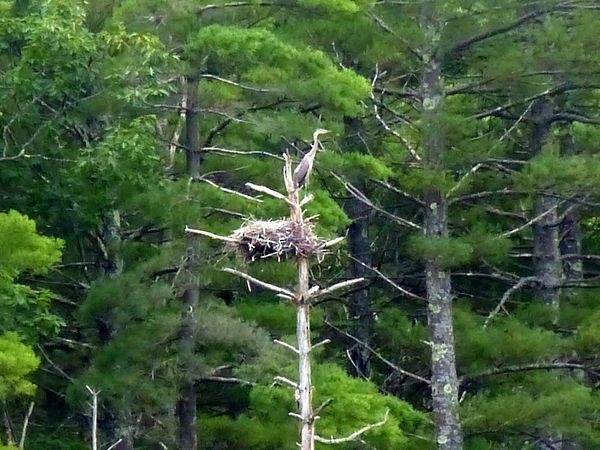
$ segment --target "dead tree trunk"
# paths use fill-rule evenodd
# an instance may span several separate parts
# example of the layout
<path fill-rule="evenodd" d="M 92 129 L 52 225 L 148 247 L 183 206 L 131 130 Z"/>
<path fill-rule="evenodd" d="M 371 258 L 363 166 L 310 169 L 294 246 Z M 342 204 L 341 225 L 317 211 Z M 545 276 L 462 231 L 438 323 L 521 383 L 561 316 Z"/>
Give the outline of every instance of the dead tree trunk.
<path fill-rule="evenodd" d="M 435 257 L 428 257 L 425 261 L 426 281 L 431 352 L 431 386 L 436 436 L 439 450 L 459 450 L 463 448 L 463 437 L 459 418 L 458 381 L 456 369 L 452 311 L 451 278 L 450 272 L 444 269 Z M 422 7 L 421 26 L 428 41 L 428 48 L 424 49 L 424 68 L 421 76 L 422 116 L 423 163 L 428 170 L 443 170 L 443 162 L 445 155 L 445 144 L 440 133 L 440 124 L 444 92 L 440 57 L 436 42 L 439 42 L 440 30 L 436 19 L 435 2 L 425 2 Z M 444 194 L 436 187 L 425 193 L 425 207 L 424 230 L 426 238 L 433 240 L 448 236 L 448 205 Z"/>
<path fill-rule="evenodd" d="M 299 371 L 298 394 L 299 411 L 301 418 L 301 450 L 314 450 L 315 420 L 313 412 L 312 397 L 312 377 L 310 351 L 311 349 L 310 316 L 310 301 L 308 297 L 309 281 L 309 262 L 307 258 L 299 257 L 298 264 L 297 317 L 297 344 L 299 363 Z"/>
<path fill-rule="evenodd" d="M 182 373 L 178 406 L 179 430 L 179 446 L 181 450 L 197 450 L 197 417 L 196 410 L 197 402 L 195 364 L 195 345 L 197 324 L 196 319 L 196 312 L 199 296 L 198 262 L 199 256 L 197 237 L 189 236 L 186 260 L 186 282 L 183 295 L 183 315 L 182 319 L 180 353 L 182 364 Z M 185 115 L 186 139 L 186 159 L 187 175 L 193 180 L 199 178 L 200 164 L 200 143 L 198 113 L 198 78 L 194 76 L 190 76 L 186 79 L 187 99 L 187 107 Z"/>

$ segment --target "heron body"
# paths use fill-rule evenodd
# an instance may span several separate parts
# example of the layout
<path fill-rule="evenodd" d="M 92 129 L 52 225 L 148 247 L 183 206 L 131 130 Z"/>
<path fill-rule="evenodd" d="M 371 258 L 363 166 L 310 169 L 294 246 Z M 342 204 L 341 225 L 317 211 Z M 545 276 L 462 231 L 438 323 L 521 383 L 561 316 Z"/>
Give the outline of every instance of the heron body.
<path fill-rule="evenodd" d="M 314 162 L 319 146 L 319 136 L 330 132 L 329 130 L 321 129 L 317 129 L 313 134 L 313 141 L 311 149 L 305 155 L 297 166 L 294 171 L 294 182 L 297 189 L 306 186 L 313 168 Z"/>

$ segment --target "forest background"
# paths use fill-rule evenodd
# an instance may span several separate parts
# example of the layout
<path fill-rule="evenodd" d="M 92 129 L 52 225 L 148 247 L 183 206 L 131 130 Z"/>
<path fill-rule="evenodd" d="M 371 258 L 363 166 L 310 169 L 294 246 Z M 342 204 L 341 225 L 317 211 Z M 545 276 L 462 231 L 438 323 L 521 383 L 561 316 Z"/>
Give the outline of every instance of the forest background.
<path fill-rule="evenodd" d="M 283 151 L 297 161 L 307 152 L 314 129 L 329 128 L 310 180 L 307 216 L 317 215 L 317 231 L 322 238 L 346 237 L 344 244 L 311 270 L 311 284 L 323 286 L 362 276 L 366 282 L 319 300 L 312 310 L 313 339 L 332 341 L 312 353 L 316 405 L 326 403 L 316 427 L 321 436 L 347 436 L 389 414 L 384 424 L 337 446 L 343 449 L 600 449 L 600 284 L 600 57 L 598 42 L 600 7 L 595 0 L 379 0 L 168 0 L 0 0 L 0 393 L 3 449 L 59 450 L 100 449 L 295 449 L 298 432 L 293 389 L 274 382 L 274 376 L 296 377 L 295 355 L 272 341 L 293 342 L 296 325 L 293 304 L 220 270 L 233 266 L 267 282 L 292 289 L 296 275 L 294 262 L 267 259 L 249 264 L 220 243 L 185 235 L 186 225 L 226 236 L 250 218 L 280 218 L 287 214 L 285 205 L 247 189 L 247 181 L 282 191 Z"/>

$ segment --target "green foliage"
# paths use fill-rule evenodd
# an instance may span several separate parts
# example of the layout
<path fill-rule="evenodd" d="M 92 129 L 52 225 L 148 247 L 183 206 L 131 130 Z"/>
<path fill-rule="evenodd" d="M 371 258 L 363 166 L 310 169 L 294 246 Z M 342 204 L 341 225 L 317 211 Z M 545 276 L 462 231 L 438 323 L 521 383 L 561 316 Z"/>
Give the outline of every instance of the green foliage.
<path fill-rule="evenodd" d="M 435 238 L 427 237 L 419 235 L 414 235 L 410 242 L 410 246 L 415 255 L 419 255 L 423 260 L 428 259 L 435 260 L 442 268 L 448 268 L 460 266 L 470 261 L 473 256 L 473 247 L 462 238 L 453 238 L 449 237 Z"/>
<path fill-rule="evenodd" d="M 325 437 L 343 437 L 366 425 L 382 420 L 388 410 L 389 420 L 383 425 L 372 429 L 360 438 L 377 448 L 396 448 L 407 445 L 408 439 L 406 433 L 419 433 L 424 423 L 424 416 L 414 410 L 407 404 L 393 397 L 380 394 L 374 385 L 363 380 L 349 377 L 342 368 L 330 364 L 323 364 L 316 367 L 314 375 L 315 383 L 315 405 L 320 404 L 326 400 L 333 399 L 321 414 L 321 418 L 317 423 L 317 433 Z M 233 419 L 221 416 L 204 418 L 209 438 L 202 448 L 210 448 L 218 442 L 226 448 L 271 449 L 295 449 L 296 422 L 287 413 L 294 410 L 293 392 L 288 387 L 268 387 L 259 385 L 253 388 L 250 395 L 250 412 Z M 357 448 L 355 443 L 342 444 L 339 448 L 350 449 Z M 317 443 L 317 449 L 326 447 Z"/>
<path fill-rule="evenodd" d="M 61 240 L 42 236 L 37 233 L 35 221 L 14 211 L 6 213 L 0 213 L 0 327 L 6 331 L 10 330 L 34 340 L 38 335 L 56 332 L 62 323 L 60 318 L 50 312 L 50 304 L 53 296 L 50 291 L 43 289 L 35 289 L 31 287 L 17 282 L 20 275 L 25 272 L 38 275 L 46 274 L 52 265 L 60 261 L 63 244 Z"/>
<path fill-rule="evenodd" d="M 0 400 L 5 401 L 9 398 L 16 397 L 22 395 L 32 395 L 37 387 L 26 378 L 39 367 L 40 361 L 30 347 L 22 343 L 16 334 L 12 333 L 5 333 L 0 336 Z"/>
<path fill-rule="evenodd" d="M 318 50 L 293 45 L 282 40 L 270 30 L 258 28 L 248 29 L 237 26 L 210 25 L 204 28 L 189 41 L 187 52 L 197 60 L 207 57 L 207 67 L 218 75 L 226 75 L 237 72 L 241 74 L 241 80 L 271 86 L 271 89 L 284 88 L 303 101 L 319 101 L 338 111 L 348 114 L 356 114 L 361 110 L 357 103 L 368 95 L 369 85 L 365 79 L 346 69 L 337 69 L 323 53 Z"/>

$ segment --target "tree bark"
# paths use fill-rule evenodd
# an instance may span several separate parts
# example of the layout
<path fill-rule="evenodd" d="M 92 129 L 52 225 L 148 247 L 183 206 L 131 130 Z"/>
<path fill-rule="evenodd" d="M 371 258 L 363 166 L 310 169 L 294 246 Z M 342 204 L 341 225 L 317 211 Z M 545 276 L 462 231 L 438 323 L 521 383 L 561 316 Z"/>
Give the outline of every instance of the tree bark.
<path fill-rule="evenodd" d="M 182 364 L 182 373 L 178 406 L 179 430 L 179 446 L 181 450 L 197 450 L 197 416 L 196 411 L 197 403 L 195 363 L 195 346 L 197 322 L 196 317 L 196 311 L 199 298 L 199 285 L 198 272 L 199 254 L 197 236 L 189 235 L 186 268 L 186 283 L 183 295 L 183 315 L 181 329 L 180 353 Z M 187 108 L 185 116 L 186 126 L 186 160 L 187 174 L 192 180 L 200 177 L 200 143 L 198 113 L 198 78 L 194 76 L 188 76 L 186 80 L 187 98 Z"/>
<path fill-rule="evenodd" d="M 188 75 L 186 78 L 186 88 L 187 108 L 185 114 L 186 138 L 186 168 L 187 174 L 190 178 L 195 179 L 199 178 L 200 174 L 201 157 L 200 148 L 199 117 L 198 109 L 199 101 L 199 77 L 195 75 Z"/>
<path fill-rule="evenodd" d="M 297 294 L 299 299 L 297 306 L 297 337 L 299 364 L 299 372 L 298 393 L 299 413 L 301 417 L 301 450 L 314 450 L 314 439 L 315 431 L 312 400 L 312 382 L 310 354 L 311 343 L 310 330 L 310 306 L 308 302 L 307 295 L 309 287 L 309 262 L 307 258 L 303 257 L 298 257 L 298 290 Z"/>
<path fill-rule="evenodd" d="M 371 243 L 368 236 L 370 209 L 362 202 L 353 197 L 344 204 L 346 213 L 352 222 L 348 230 L 347 239 L 351 256 L 357 260 L 350 260 L 350 278 L 360 278 L 368 276 L 366 266 L 372 266 L 372 258 Z M 348 310 L 351 334 L 366 344 L 370 345 L 373 333 L 374 323 L 373 311 L 368 288 L 362 288 L 350 294 L 348 305 Z M 355 376 L 369 378 L 371 374 L 371 353 L 366 347 L 356 343 L 348 349 L 350 360 L 348 366 L 349 372 Z M 363 141 L 358 137 L 362 129 L 361 119 L 356 118 L 344 117 L 346 132 L 344 147 L 351 151 L 368 152 Z M 365 185 L 361 190 L 365 193 Z"/>
<path fill-rule="evenodd" d="M 102 228 L 102 239 L 100 243 L 101 247 L 101 266 L 104 276 L 108 278 L 115 278 L 121 275 L 123 271 L 123 258 L 121 252 L 121 220 L 120 213 L 116 208 L 107 212 L 104 216 Z"/>
<path fill-rule="evenodd" d="M 349 216 L 353 221 L 349 228 L 347 238 L 351 256 L 359 261 L 352 260 L 350 265 L 351 279 L 367 277 L 365 265 L 370 267 L 372 263 L 371 247 L 368 234 L 369 216 L 369 208 L 358 200 L 351 198 L 346 205 L 346 210 Z M 349 298 L 348 309 L 351 325 L 350 329 L 352 335 L 362 342 L 370 345 L 374 324 L 373 311 L 369 295 L 369 289 L 363 288 L 352 293 Z M 350 359 L 349 370 L 353 375 L 369 378 L 371 374 L 371 353 L 366 347 L 356 343 L 349 350 Z"/>
<path fill-rule="evenodd" d="M 560 252 L 558 199 L 550 190 L 538 194 L 535 202 L 534 217 L 545 215 L 532 228 L 534 243 L 533 262 L 535 275 L 538 280 L 536 291 L 536 297 L 554 310 L 554 317 L 553 322 L 557 323 L 560 303 L 561 285 L 564 279 L 563 266 Z M 550 138 L 552 131 L 552 124 L 551 119 L 554 113 L 554 107 L 550 100 L 544 98 L 535 102 L 531 111 L 531 124 L 530 151 L 533 156 L 540 154 Z M 562 435 L 551 430 L 542 430 L 543 438 L 536 446 L 540 450 L 562 450 Z"/>
<path fill-rule="evenodd" d="M 431 352 L 431 385 L 436 437 L 439 450 L 459 450 L 463 448 L 463 438 L 459 416 L 458 381 L 456 369 L 452 311 L 451 274 L 441 266 L 435 256 L 425 259 L 426 281 Z M 423 50 L 424 69 L 421 76 L 423 161 L 424 166 L 431 170 L 443 170 L 443 162 L 445 154 L 445 144 L 439 128 L 444 97 L 442 72 L 437 45 L 440 37 L 439 25 L 436 19 L 436 2 L 424 2 L 421 17 L 421 27 L 427 39 L 429 47 Z M 435 239 L 448 236 L 448 215 L 447 202 L 443 193 L 437 188 L 432 188 L 425 195 L 425 207 L 424 230 L 426 238 Z"/>
<path fill-rule="evenodd" d="M 535 275 L 538 279 L 536 296 L 545 303 L 553 308 L 558 312 L 561 291 L 560 286 L 563 282 L 564 276 L 559 244 L 558 221 L 559 214 L 558 210 L 559 199 L 549 190 L 538 194 L 535 204 L 534 217 L 544 216 L 533 225 L 534 249 L 534 255 L 533 259 Z M 550 137 L 552 129 L 551 120 L 553 113 L 553 106 L 549 100 L 541 99 L 533 105 L 531 115 L 531 129 L 530 150 L 533 156 L 540 154 Z"/>
<path fill-rule="evenodd" d="M 583 279 L 583 270 L 581 257 L 582 251 L 582 234 L 579 209 L 574 202 L 567 202 L 566 209 L 563 220 L 560 226 L 560 233 L 561 239 L 560 244 L 560 248 L 563 259 L 563 268 L 566 280 L 571 281 L 579 281 Z M 561 154 L 568 157 L 575 154 L 574 141 L 573 134 L 568 130 L 561 138 Z"/>

